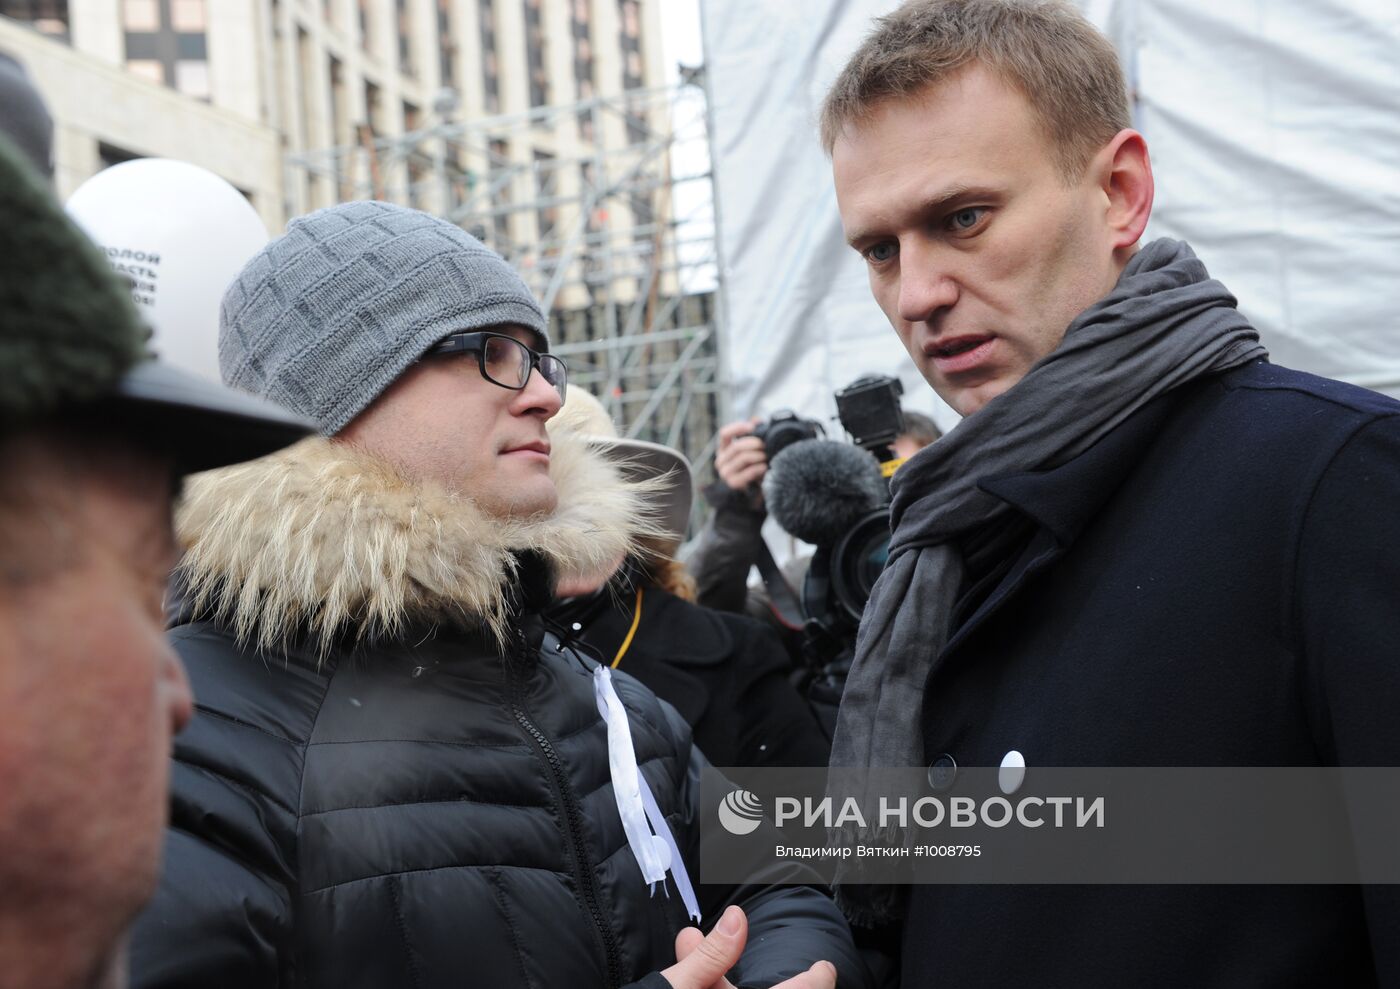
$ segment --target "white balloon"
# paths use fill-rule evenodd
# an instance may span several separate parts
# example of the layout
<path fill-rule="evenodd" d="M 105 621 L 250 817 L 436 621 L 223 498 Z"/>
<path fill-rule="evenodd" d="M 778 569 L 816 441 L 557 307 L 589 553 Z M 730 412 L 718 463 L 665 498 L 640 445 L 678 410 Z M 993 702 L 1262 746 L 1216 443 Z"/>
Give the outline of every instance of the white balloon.
<path fill-rule="evenodd" d="M 265 226 L 248 200 L 224 179 L 198 166 L 170 159 L 144 158 L 121 163 L 96 174 L 81 185 L 66 202 L 67 212 L 106 253 L 115 270 L 130 282 L 137 307 L 154 331 L 153 348 L 165 362 L 217 382 L 220 378 L 217 351 L 219 305 L 225 291 L 249 259 L 270 240 Z"/>

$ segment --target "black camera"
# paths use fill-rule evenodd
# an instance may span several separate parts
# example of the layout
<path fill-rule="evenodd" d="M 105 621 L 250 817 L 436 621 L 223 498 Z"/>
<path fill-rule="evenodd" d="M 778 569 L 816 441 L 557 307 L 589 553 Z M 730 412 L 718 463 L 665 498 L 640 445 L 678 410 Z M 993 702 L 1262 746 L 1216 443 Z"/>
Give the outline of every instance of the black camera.
<path fill-rule="evenodd" d="M 799 417 L 794 411 L 786 409 L 775 412 L 765 421 L 754 428 L 751 434 L 764 441 L 766 459 L 771 463 L 775 456 L 784 449 L 798 441 L 817 438 L 825 434 L 825 429 L 819 422 Z"/>
<path fill-rule="evenodd" d="M 902 384 L 897 378 L 881 375 L 866 375 L 857 379 L 845 388 L 835 393 L 835 399 L 841 424 L 855 444 L 870 451 L 882 462 L 894 459 L 890 446 L 904 430 L 904 419 L 900 401 L 903 391 Z"/>
<path fill-rule="evenodd" d="M 887 483 L 897 462 L 891 445 L 904 430 L 904 419 L 899 400 L 903 390 L 898 378 L 867 374 L 834 394 L 840 420 L 854 444 L 871 453 L 879 463 L 886 496 L 845 528 L 834 542 L 818 545 L 807 572 L 802 592 L 806 670 L 802 687 L 827 733 L 834 732 L 836 713 L 854 652 L 855 632 L 874 585 L 888 560 L 890 527 Z"/>
<path fill-rule="evenodd" d="M 887 505 L 868 513 L 846 532 L 839 541 L 829 547 L 823 561 L 825 587 L 814 593 L 826 595 L 824 605 L 817 606 L 829 624 L 838 616 L 846 622 L 858 623 L 873 586 L 888 558 L 889 537 L 889 511 Z M 892 444 L 904 430 L 904 419 L 900 401 L 904 389 L 898 378 L 882 375 L 864 375 L 834 394 L 840 422 L 855 444 L 872 453 L 880 463 L 887 481 L 895 465 Z"/>

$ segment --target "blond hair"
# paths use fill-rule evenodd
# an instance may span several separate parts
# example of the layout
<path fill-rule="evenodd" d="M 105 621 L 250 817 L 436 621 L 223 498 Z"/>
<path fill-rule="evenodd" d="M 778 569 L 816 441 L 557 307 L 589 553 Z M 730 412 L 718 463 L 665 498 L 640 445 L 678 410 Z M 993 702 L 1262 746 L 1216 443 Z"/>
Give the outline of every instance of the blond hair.
<path fill-rule="evenodd" d="M 639 541 L 641 551 L 638 556 L 644 582 L 693 604 L 699 595 L 696 581 L 686 568 L 671 555 L 673 544 L 651 537 L 642 537 Z"/>
<path fill-rule="evenodd" d="M 827 93 L 821 111 L 821 138 L 828 155 L 847 126 L 862 121 L 886 101 L 911 97 L 976 62 L 994 71 L 1024 95 L 1055 148 L 1058 168 L 1068 180 L 1079 177 L 1095 152 L 1131 123 L 1122 71 L 1114 47 L 1072 5 L 1062 0 L 912 0 L 879 20 L 875 29 L 854 53 Z"/>

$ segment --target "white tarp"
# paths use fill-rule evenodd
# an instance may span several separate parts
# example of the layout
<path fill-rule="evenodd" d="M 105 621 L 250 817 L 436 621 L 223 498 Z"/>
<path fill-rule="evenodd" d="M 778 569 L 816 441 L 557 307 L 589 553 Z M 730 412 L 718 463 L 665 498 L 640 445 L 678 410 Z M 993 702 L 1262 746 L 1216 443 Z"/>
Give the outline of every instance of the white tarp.
<path fill-rule="evenodd" d="M 1158 194 L 1149 236 L 1183 237 L 1237 296 L 1278 363 L 1374 387 L 1400 397 L 1400 2 L 1392 0 L 1085 0 L 1086 11 L 1118 44 L 1129 79 L 1137 125 L 1149 141 Z M 932 412 L 945 427 L 957 420 L 923 384 L 869 293 L 863 263 L 843 242 L 830 173 L 816 133 L 817 110 L 827 85 L 878 15 L 896 6 L 884 0 L 701 0 L 713 122 L 713 144 L 727 302 L 727 333 L 722 341 L 738 415 L 790 407 L 819 416 L 835 412 L 829 393 L 866 371 L 896 374 L 905 382 L 907 405 Z"/>

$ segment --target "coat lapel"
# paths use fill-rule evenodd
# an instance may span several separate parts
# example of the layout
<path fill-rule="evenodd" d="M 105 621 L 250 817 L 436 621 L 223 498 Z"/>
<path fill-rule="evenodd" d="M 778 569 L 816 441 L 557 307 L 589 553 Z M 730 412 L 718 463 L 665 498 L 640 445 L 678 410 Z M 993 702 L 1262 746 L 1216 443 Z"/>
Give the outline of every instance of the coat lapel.
<path fill-rule="evenodd" d="M 956 628 L 934 666 L 935 670 L 1035 577 L 1059 560 L 1133 471 L 1183 396 L 1180 389 L 1150 403 L 1081 455 L 1060 466 L 1046 470 L 1012 473 L 983 479 L 978 486 L 1030 521 L 1033 531 L 1014 563 L 971 615 Z"/>

